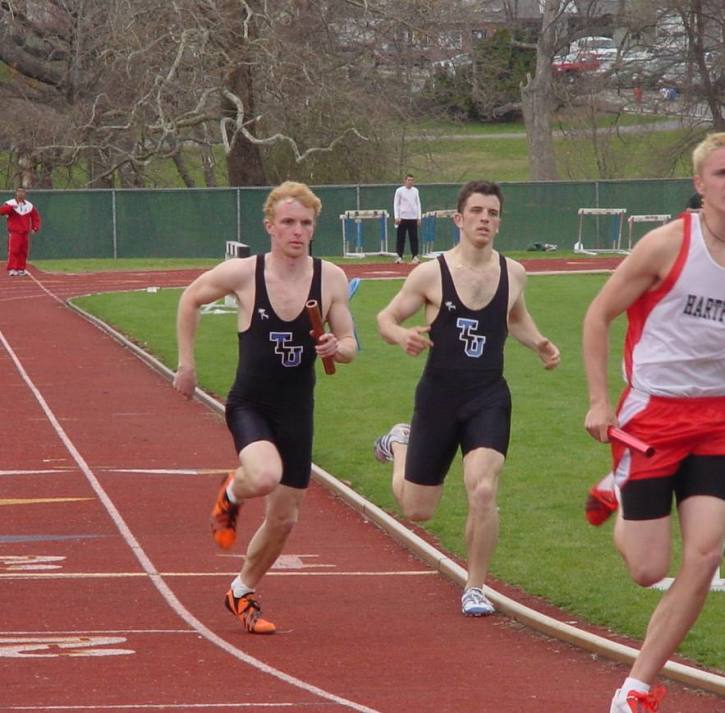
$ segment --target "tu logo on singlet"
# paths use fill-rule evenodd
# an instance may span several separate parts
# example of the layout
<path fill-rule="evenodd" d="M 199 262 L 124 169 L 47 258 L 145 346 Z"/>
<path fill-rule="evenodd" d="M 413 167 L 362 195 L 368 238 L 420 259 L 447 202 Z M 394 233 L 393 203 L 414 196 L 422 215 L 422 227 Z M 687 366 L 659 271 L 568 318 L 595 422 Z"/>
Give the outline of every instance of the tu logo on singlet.
<path fill-rule="evenodd" d="M 474 319 L 459 317 L 456 322 L 456 326 L 460 329 L 459 339 L 465 344 L 464 352 L 468 357 L 475 358 L 479 358 L 482 356 L 486 339 L 484 335 L 475 334 L 474 332 L 478 327 L 479 321 Z"/>
<path fill-rule="evenodd" d="M 281 357 L 281 362 L 283 366 L 288 368 L 298 367 L 302 361 L 303 346 L 298 346 L 291 344 L 293 336 L 291 332 L 269 332 L 269 340 L 275 344 L 274 352 Z"/>

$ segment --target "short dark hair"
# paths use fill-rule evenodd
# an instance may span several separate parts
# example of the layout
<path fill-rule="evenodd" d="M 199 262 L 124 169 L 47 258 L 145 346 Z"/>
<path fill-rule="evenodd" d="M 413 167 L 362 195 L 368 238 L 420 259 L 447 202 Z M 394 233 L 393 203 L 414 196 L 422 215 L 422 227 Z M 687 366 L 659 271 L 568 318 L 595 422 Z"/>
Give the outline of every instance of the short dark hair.
<path fill-rule="evenodd" d="M 484 195 L 491 195 L 496 196 L 499 200 L 502 212 L 504 201 L 502 191 L 499 185 L 493 182 L 487 181 L 470 181 L 462 186 L 458 194 L 457 203 L 457 211 L 462 214 L 468 199 L 472 194 L 478 193 Z"/>
<path fill-rule="evenodd" d="M 405 176 L 406 180 L 408 178 L 414 178 L 413 174 L 411 173 L 407 173 Z"/>

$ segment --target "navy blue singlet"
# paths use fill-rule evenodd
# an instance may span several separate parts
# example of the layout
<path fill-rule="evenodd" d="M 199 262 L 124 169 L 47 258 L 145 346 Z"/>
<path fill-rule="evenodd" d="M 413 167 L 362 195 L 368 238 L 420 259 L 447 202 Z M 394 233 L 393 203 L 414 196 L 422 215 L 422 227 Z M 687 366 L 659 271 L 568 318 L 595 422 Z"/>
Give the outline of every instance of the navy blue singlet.
<path fill-rule="evenodd" d="M 508 275 L 505 256 L 499 254 L 500 277 L 497 289 L 491 300 L 482 309 L 474 310 L 467 307 L 458 296 L 445 256 L 441 255 L 437 258 L 441 272 L 442 299 L 439 311 L 431 325 L 430 337 L 434 345 L 429 352 L 425 371 L 440 369 L 453 369 L 471 373 L 469 378 L 480 383 L 481 378 L 487 381 L 500 377 L 503 373 L 504 345 L 508 334 L 507 321 L 509 292 Z"/>
<path fill-rule="evenodd" d="M 274 311 L 270 302 L 264 277 L 265 255 L 257 255 L 255 270 L 255 299 L 250 325 L 245 331 L 238 333 L 238 364 L 236 378 L 229 395 L 229 401 L 240 399 L 258 400 L 264 403 L 285 401 L 292 397 L 296 399 L 306 393 L 311 396 L 315 381 L 314 363 L 316 358 L 314 341 L 309 333 L 311 327 L 305 308 L 291 321 L 282 320 Z M 321 262 L 319 258 L 313 258 L 313 275 L 307 300 L 315 299 L 321 306 Z"/>
<path fill-rule="evenodd" d="M 439 311 L 431 325 L 430 337 L 434 345 L 429 351 L 427 362 L 416 390 L 414 411 L 406 460 L 405 479 L 418 484 L 436 486 L 442 484 L 459 445 L 464 455 L 475 448 L 489 448 L 506 455 L 510 436 L 511 403 L 509 389 L 503 376 L 504 346 L 508 332 L 507 323 L 509 292 L 508 273 L 505 256 L 499 255 L 500 276 L 497 288 L 489 303 L 479 310 L 471 310 L 459 298 L 445 258 L 441 254 L 438 258 L 441 274 L 442 299 Z"/>
<path fill-rule="evenodd" d="M 255 301 L 249 328 L 238 334 L 239 359 L 236 377 L 228 396 L 226 408 L 226 422 L 233 437 L 237 454 L 256 441 L 270 441 L 276 446 L 283 464 L 281 484 L 303 490 L 309 483 L 311 466 L 315 372 L 314 365 L 316 357 L 313 340 L 309 333 L 311 326 L 304 306 L 298 316 L 289 321 L 280 319 L 270 303 L 264 278 L 265 255 L 258 255 L 255 268 Z M 314 299 L 321 305 L 321 260 L 313 259 L 313 274 L 307 300 Z"/>

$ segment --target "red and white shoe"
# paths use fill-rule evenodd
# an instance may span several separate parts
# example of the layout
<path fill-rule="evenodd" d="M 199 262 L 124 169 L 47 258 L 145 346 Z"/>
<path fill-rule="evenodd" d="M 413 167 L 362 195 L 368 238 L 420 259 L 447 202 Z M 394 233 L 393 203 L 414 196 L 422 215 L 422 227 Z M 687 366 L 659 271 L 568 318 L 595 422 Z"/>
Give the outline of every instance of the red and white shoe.
<path fill-rule="evenodd" d="M 666 694 L 666 689 L 660 686 L 647 693 L 631 690 L 625 694 L 621 689 L 617 690 L 611 704 L 610 713 L 658 713 L 660 710 L 660 704 Z"/>
<path fill-rule="evenodd" d="M 617 510 L 618 506 L 616 495 L 614 490 L 603 490 L 594 485 L 589 492 L 585 504 L 585 515 L 588 522 L 594 526 L 600 526 Z"/>
<path fill-rule="evenodd" d="M 600 526 L 618 509 L 618 499 L 617 495 L 614 474 L 611 472 L 606 475 L 589 490 L 585 504 L 585 516 L 588 522 L 594 526 Z"/>

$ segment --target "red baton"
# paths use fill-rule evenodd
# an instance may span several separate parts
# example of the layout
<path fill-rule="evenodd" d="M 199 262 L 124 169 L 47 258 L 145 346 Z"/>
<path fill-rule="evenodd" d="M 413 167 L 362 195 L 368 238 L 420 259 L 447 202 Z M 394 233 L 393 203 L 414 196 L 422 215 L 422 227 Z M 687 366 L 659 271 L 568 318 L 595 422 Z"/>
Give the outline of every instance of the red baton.
<path fill-rule="evenodd" d="M 320 311 L 316 300 L 309 300 L 306 304 L 306 308 L 311 325 L 313 338 L 317 341 L 325 334 Z M 323 363 L 325 374 L 330 375 L 335 374 L 336 369 L 334 361 L 332 357 L 321 357 Z"/>
<path fill-rule="evenodd" d="M 649 458 L 655 453 L 655 448 L 649 444 L 633 436 L 618 428 L 610 426 L 607 431 L 609 439 L 616 441 L 637 451 Z"/>

